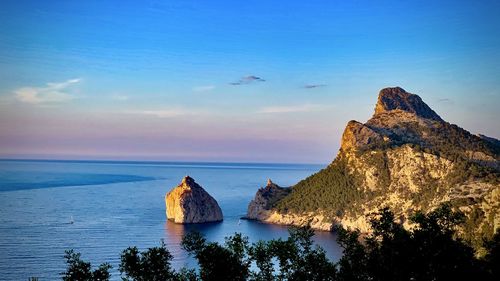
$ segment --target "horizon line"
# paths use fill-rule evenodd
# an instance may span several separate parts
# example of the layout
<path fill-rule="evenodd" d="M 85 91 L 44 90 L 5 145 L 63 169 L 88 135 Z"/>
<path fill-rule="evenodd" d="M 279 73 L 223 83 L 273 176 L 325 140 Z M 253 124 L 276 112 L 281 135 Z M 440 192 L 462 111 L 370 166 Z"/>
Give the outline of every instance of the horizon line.
<path fill-rule="evenodd" d="M 126 163 L 161 164 L 188 164 L 192 163 L 201 164 L 248 164 L 281 165 L 313 165 L 317 166 L 322 165 L 326 166 L 330 163 L 311 163 L 289 162 L 262 162 L 250 161 L 246 162 L 238 161 L 198 161 L 194 160 L 190 161 L 184 160 L 131 160 L 120 159 L 122 160 L 104 159 L 61 159 L 39 158 L 6 158 L 0 157 L 0 162 L 5 162 L 9 161 L 18 162 L 56 162 L 79 163 L 83 162 L 90 163 Z"/>

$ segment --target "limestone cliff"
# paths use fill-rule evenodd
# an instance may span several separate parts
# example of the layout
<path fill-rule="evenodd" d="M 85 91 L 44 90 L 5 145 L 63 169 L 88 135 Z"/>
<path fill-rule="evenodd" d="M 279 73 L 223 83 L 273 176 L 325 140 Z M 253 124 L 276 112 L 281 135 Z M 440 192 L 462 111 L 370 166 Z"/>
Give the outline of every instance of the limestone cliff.
<path fill-rule="evenodd" d="M 417 210 L 428 211 L 444 202 L 449 202 L 455 207 L 465 212 L 468 217 L 463 232 L 467 239 L 476 240 L 483 236 L 490 236 L 500 225 L 500 178 L 499 174 L 500 148 L 498 140 L 480 135 L 476 136 L 457 126 L 446 122 L 416 95 L 408 93 L 400 87 L 384 89 L 380 91 L 374 114 L 365 124 L 353 120 L 348 123 L 342 136 L 342 143 L 336 159 L 324 169 L 293 186 L 291 193 L 277 201 L 265 211 L 260 212 L 260 220 L 273 223 L 299 225 L 313 220 L 315 228 L 327 229 L 336 224 L 341 224 L 346 227 L 357 228 L 364 232 L 370 232 L 367 216 L 385 206 L 390 207 L 396 214 L 400 221 L 409 226 L 408 215 Z"/>
<path fill-rule="evenodd" d="M 177 223 L 181 223 L 185 224 L 190 223 L 198 223 L 222 221 L 223 217 L 222 212 L 216 200 L 211 196 L 199 185 L 191 177 L 187 176 L 182 180 L 180 185 L 176 187 L 166 194 L 165 198 L 167 218 Z"/>
<path fill-rule="evenodd" d="M 269 179 L 266 186 L 258 190 L 253 200 L 248 204 L 247 214 L 246 218 L 251 219 L 258 219 L 262 217 L 262 213 L 268 210 L 278 201 L 287 195 L 292 189 L 281 187 L 275 184 Z"/>

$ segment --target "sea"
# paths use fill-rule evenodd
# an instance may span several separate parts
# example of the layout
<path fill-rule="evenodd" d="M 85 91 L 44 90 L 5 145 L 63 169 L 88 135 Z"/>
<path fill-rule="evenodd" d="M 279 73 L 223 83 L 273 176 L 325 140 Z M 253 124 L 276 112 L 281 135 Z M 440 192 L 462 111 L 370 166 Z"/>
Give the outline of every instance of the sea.
<path fill-rule="evenodd" d="M 195 268 L 195 259 L 180 247 L 182 236 L 191 231 L 199 231 L 210 241 L 223 243 L 225 237 L 238 233 L 248 237 L 250 242 L 288 237 L 288 230 L 286 226 L 273 225 L 241 219 L 246 213 L 248 204 L 259 188 L 265 186 L 268 177 L 281 186 L 290 186 L 323 168 L 326 165 L 285 164 L 165 162 L 99 161 L 0 160 L 0 280 L 26 280 L 30 277 L 37 277 L 41 280 L 61 280 L 61 273 L 66 269 L 64 250 L 73 249 L 81 254 L 83 260 L 90 261 L 94 267 L 107 261 L 113 266 L 111 280 L 121 280 L 118 268 L 121 251 L 135 245 L 141 250 L 160 245 L 162 239 L 174 257 L 171 265 L 177 269 L 185 266 Z M 176 224 L 166 219 L 164 196 L 169 190 L 178 185 L 186 174 L 190 176 L 218 201 L 224 216 L 223 222 L 218 223 L 183 225 Z M 338 244 L 334 233 L 318 231 L 314 237 L 315 242 L 324 249 L 331 260 L 335 261 L 340 258 L 342 251 Z"/>

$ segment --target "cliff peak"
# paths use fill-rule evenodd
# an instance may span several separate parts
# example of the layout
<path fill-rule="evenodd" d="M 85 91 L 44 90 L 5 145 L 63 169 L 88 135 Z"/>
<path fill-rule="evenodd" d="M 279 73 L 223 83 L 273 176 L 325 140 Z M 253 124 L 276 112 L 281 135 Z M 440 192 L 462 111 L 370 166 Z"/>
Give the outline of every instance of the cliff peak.
<path fill-rule="evenodd" d="M 182 180 L 181 184 L 186 185 L 192 187 L 190 186 L 194 186 L 197 185 L 193 178 L 192 178 L 188 175 L 186 175 Z"/>
<path fill-rule="evenodd" d="M 392 111 L 399 110 L 411 113 L 423 118 L 430 119 L 437 121 L 443 121 L 439 115 L 435 112 L 417 95 L 406 92 L 403 88 L 399 87 L 390 87 L 382 89 L 379 93 L 378 100 L 375 108 L 375 112 L 374 116 L 384 113 Z"/>

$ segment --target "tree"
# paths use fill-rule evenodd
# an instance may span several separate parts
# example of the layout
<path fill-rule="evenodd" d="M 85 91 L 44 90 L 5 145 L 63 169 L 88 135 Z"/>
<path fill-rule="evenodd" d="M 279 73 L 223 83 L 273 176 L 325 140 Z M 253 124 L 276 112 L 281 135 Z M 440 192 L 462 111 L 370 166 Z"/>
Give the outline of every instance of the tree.
<path fill-rule="evenodd" d="M 485 256 L 483 260 L 485 264 L 484 263 L 485 270 L 491 278 L 490 280 L 500 280 L 500 231 L 497 231 L 491 240 L 485 242 L 485 247 L 488 253 Z"/>
<path fill-rule="evenodd" d="M 274 280 L 273 270 L 274 264 L 271 258 L 273 258 L 270 247 L 268 242 L 260 240 L 249 247 L 248 252 L 250 259 L 254 261 L 256 266 L 260 271 L 252 271 L 250 274 L 250 280 L 261 281 Z"/>
<path fill-rule="evenodd" d="M 194 255 L 198 262 L 200 269 L 200 278 L 207 281 L 214 280 L 247 280 L 249 273 L 250 262 L 247 257 L 248 243 L 248 239 L 240 234 L 236 234 L 227 238 L 224 246 L 212 242 L 207 243 L 205 238 L 201 234 L 194 232 L 186 235 L 182 241 L 182 246 L 185 250 Z"/>
<path fill-rule="evenodd" d="M 417 280 L 428 280 L 431 278 L 435 280 L 471 280 L 477 278 L 478 271 L 474 262 L 474 252 L 472 248 L 455 235 L 457 227 L 464 221 L 464 215 L 460 212 L 454 212 L 449 204 L 446 204 L 427 214 L 418 211 L 411 219 L 417 226 L 412 232 L 412 245 L 414 253 L 413 260 L 414 266 L 419 270 L 415 270 L 414 275 Z"/>
<path fill-rule="evenodd" d="M 240 234 L 228 237 L 223 245 L 216 243 L 207 243 L 206 239 L 199 233 L 191 233 L 185 236 L 182 243 L 184 249 L 195 256 L 200 267 L 200 279 L 205 280 L 322 280 L 334 280 L 335 272 L 335 265 L 328 260 L 324 251 L 319 247 L 313 247 L 312 237 L 314 233 L 310 226 L 299 228 L 291 228 L 289 238 L 285 240 L 280 239 L 267 241 L 262 241 L 249 245 L 248 239 Z M 253 262 L 258 270 L 250 271 L 250 266 Z M 277 272 L 275 272 L 275 266 L 273 260 L 278 260 Z"/>
<path fill-rule="evenodd" d="M 124 275 L 123 280 L 144 281 L 158 281 L 175 280 L 177 276 L 170 263 L 173 257 L 167 249 L 163 241 L 161 241 L 161 245 L 158 247 L 152 247 L 145 251 L 141 252 L 135 247 L 130 247 L 123 251 L 121 255 L 120 272 Z"/>
<path fill-rule="evenodd" d="M 337 276 L 337 280 L 356 281 L 368 280 L 368 262 L 367 253 L 364 245 L 360 241 L 360 234 L 359 230 L 349 231 L 341 227 L 337 227 L 336 230 L 338 236 L 337 241 L 343 249 L 343 255 L 337 264 L 338 268 Z"/>
<path fill-rule="evenodd" d="M 464 214 L 452 210 L 448 203 L 427 214 L 418 211 L 411 219 L 415 226 L 412 230 L 407 230 L 399 223 L 395 222 L 393 213 L 388 209 L 383 209 L 372 217 L 371 222 L 373 233 L 360 242 L 359 232 L 340 229 L 339 234 L 339 243 L 344 249 L 344 254 L 339 263 L 339 280 L 477 280 L 487 280 L 488 276 L 481 268 L 479 262 L 474 256 L 473 249 L 457 236 L 457 228 L 463 221 Z"/>
<path fill-rule="evenodd" d="M 323 249 L 318 246 L 314 247 L 312 237 L 314 236 L 314 232 L 310 226 L 310 224 L 302 227 L 289 229 L 289 237 L 287 243 L 281 244 L 290 249 L 284 252 L 293 253 L 289 257 L 291 261 L 290 265 L 291 265 L 289 273 L 287 277 L 288 280 L 334 280 L 335 278 L 336 270 L 334 264 L 329 261 Z M 278 252 L 282 252 L 282 249 L 275 248 Z"/>
<path fill-rule="evenodd" d="M 411 244 L 411 236 L 409 232 L 405 230 L 400 223 L 396 223 L 393 213 L 387 208 L 383 208 L 378 213 L 371 217 L 370 221 L 373 231 L 372 235 L 366 237 L 365 244 L 366 252 L 369 253 L 367 257 L 367 270 L 373 280 L 411 280 L 412 265 L 411 258 L 413 254 L 412 249 L 409 245 Z"/>
<path fill-rule="evenodd" d="M 91 263 L 81 260 L 81 253 L 76 253 L 72 250 L 66 250 L 64 258 L 66 259 L 67 267 L 66 272 L 61 273 L 63 281 L 105 281 L 109 280 L 110 276 L 109 271 L 112 267 L 109 263 L 104 263 L 99 266 L 96 270 L 92 271 L 91 268 Z"/>

